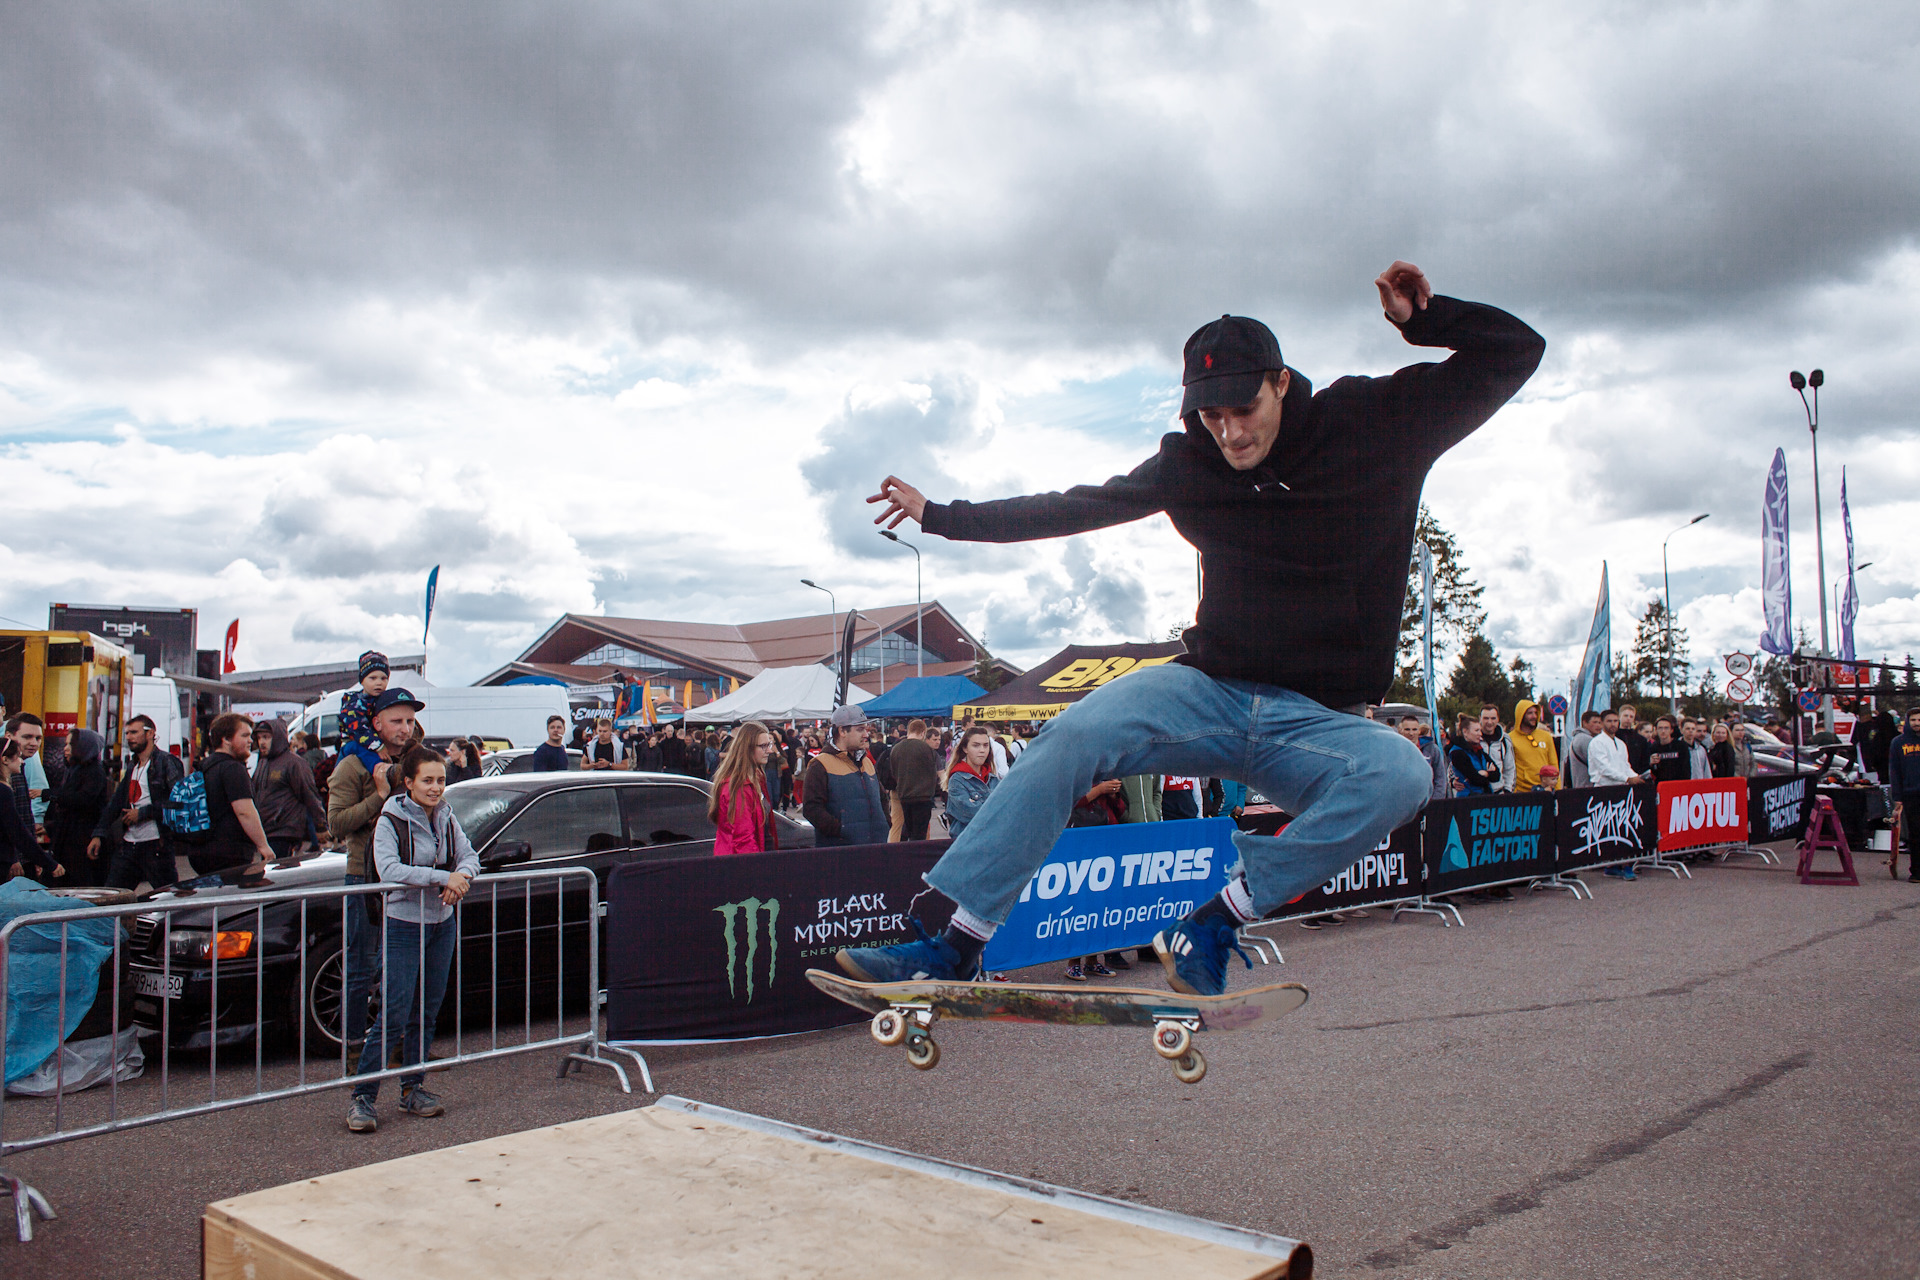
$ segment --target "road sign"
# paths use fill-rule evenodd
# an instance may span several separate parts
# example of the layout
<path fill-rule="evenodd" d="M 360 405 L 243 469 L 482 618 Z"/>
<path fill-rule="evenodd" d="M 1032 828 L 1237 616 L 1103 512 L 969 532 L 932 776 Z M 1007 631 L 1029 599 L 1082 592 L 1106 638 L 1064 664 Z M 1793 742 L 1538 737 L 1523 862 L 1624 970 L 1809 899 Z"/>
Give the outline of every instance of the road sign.
<path fill-rule="evenodd" d="M 1749 674 L 1753 669 L 1754 661 L 1752 656 L 1741 652 L 1737 652 L 1724 656 L 1724 665 L 1729 675 L 1733 677 L 1743 677 Z"/>
<path fill-rule="evenodd" d="M 1797 696 L 1796 703 L 1800 710 L 1807 712 L 1815 712 L 1821 709 L 1821 695 L 1819 691 L 1810 689 L 1801 691 Z"/>
<path fill-rule="evenodd" d="M 1569 709 L 1569 702 L 1566 696 L 1556 693 L 1547 699 L 1547 709 L 1550 714 L 1557 716 L 1565 715 Z"/>
<path fill-rule="evenodd" d="M 1751 700 L 1756 692 L 1754 684 L 1749 680 L 1742 677 L 1736 677 L 1728 682 L 1726 689 L 1727 696 L 1731 699 L 1743 704 Z"/>

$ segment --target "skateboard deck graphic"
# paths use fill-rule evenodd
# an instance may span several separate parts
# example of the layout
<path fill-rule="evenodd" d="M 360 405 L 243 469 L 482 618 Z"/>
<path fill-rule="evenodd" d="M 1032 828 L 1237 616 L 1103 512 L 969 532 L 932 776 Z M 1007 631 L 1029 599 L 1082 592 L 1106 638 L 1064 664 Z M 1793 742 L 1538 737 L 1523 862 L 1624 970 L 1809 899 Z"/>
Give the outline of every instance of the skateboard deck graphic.
<path fill-rule="evenodd" d="M 816 988 L 843 1003 L 875 1013 L 871 1031 L 877 1042 L 890 1046 L 905 1043 L 909 1063 L 925 1071 L 937 1064 L 939 1052 L 929 1033 L 938 1017 L 1085 1026 L 1138 1026 L 1152 1028 L 1154 1050 L 1173 1063 L 1176 1076 L 1191 1084 L 1205 1075 L 1205 1059 L 1191 1041 L 1196 1032 L 1241 1030 L 1295 1011 L 1306 1002 L 1309 992 L 1298 983 L 1277 984 L 1211 996 L 1191 996 L 1167 990 L 982 982 L 928 981 L 869 983 L 810 968 L 806 976 Z"/>

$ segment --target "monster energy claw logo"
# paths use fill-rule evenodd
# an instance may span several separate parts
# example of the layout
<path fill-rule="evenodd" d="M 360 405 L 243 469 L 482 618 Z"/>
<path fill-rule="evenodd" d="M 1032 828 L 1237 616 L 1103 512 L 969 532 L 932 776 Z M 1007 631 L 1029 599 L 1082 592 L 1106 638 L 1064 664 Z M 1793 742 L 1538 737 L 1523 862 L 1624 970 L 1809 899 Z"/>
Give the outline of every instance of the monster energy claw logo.
<path fill-rule="evenodd" d="M 774 980 L 777 964 L 777 922 L 780 906 L 779 899 L 759 899 L 750 897 L 736 903 L 724 904 L 714 909 L 723 916 L 728 969 L 729 995 L 736 995 L 736 961 L 739 954 L 735 926 L 737 917 L 742 918 L 746 937 L 745 961 L 743 968 L 746 999 L 750 1004 L 754 994 L 755 961 L 759 948 L 758 920 L 761 912 L 765 913 L 767 932 L 767 960 L 765 986 L 770 988 Z"/>

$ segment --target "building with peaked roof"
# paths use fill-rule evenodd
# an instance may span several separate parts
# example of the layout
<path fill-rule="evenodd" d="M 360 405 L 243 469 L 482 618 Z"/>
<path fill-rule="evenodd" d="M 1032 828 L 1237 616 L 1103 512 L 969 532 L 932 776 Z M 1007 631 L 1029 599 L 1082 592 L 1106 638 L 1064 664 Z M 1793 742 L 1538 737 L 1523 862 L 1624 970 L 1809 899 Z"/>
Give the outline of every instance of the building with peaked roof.
<path fill-rule="evenodd" d="M 474 683 L 499 686 L 524 677 L 555 679 L 580 689 L 625 682 L 645 682 L 670 690 L 679 704 L 695 707 L 724 695 L 765 669 L 819 663 L 834 666 L 847 614 L 843 612 L 742 624 L 706 623 L 617 618 L 568 613 L 558 620 L 517 658 Z M 971 674 L 979 642 L 938 601 L 928 601 L 917 611 L 924 654 L 915 645 L 916 605 L 856 610 L 852 682 L 876 695 L 911 675 Z M 995 659 L 994 664 L 1006 678 L 1019 675 L 1021 669 Z"/>

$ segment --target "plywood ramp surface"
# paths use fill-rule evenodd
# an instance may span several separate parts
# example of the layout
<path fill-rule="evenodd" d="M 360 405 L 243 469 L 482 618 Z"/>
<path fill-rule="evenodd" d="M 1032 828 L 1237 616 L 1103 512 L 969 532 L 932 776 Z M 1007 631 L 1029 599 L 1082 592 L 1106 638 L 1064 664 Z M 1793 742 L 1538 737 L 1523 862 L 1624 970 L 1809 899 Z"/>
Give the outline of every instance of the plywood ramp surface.
<path fill-rule="evenodd" d="M 203 1217 L 205 1276 L 212 1280 L 482 1280 L 492 1277 L 668 1276 L 693 1280 L 700 1277 L 1042 1276 L 1062 1280 L 1267 1280 L 1288 1275 L 1285 1261 L 1240 1249 L 886 1162 L 657 1105 L 402 1158 L 215 1203 Z"/>

